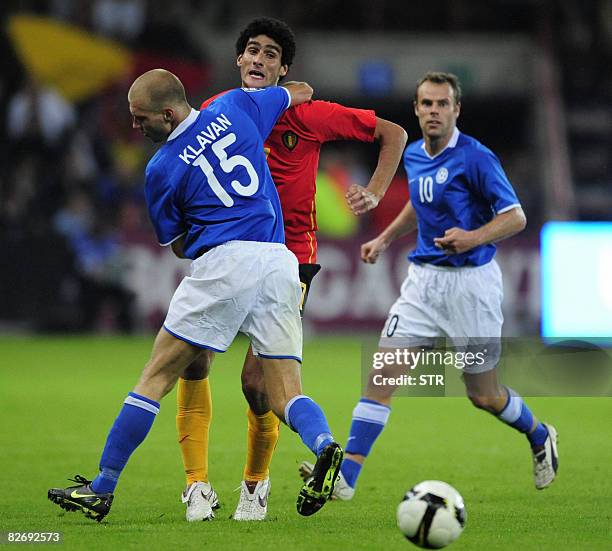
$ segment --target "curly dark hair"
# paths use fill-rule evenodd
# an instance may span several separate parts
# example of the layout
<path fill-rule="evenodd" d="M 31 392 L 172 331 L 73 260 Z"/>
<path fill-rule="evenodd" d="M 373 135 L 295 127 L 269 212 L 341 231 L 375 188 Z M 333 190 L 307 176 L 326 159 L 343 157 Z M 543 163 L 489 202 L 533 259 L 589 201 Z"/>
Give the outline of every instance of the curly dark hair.
<path fill-rule="evenodd" d="M 243 54 L 246 48 L 249 39 L 259 35 L 265 35 L 272 39 L 279 44 L 282 50 L 281 57 L 281 64 L 289 67 L 292 64 L 296 49 L 295 36 L 290 27 L 283 21 L 267 17 L 262 17 L 253 20 L 242 30 L 235 44 L 236 56 Z"/>

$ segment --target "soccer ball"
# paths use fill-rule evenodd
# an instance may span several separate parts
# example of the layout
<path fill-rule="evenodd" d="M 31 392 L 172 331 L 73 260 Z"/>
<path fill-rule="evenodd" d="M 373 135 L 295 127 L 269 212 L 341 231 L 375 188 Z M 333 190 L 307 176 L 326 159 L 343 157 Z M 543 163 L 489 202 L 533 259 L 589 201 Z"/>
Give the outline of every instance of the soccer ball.
<path fill-rule="evenodd" d="M 467 517 L 463 499 L 459 493 L 451 486 L 445 482 L 429 480 L 419 483 L 407 492 L 397 508 L 397 523 L 400 530 L 406 538 L 416 545 L 423 548 L 441 548 L 447 546 L 458 538 L 463 530 Z"/>

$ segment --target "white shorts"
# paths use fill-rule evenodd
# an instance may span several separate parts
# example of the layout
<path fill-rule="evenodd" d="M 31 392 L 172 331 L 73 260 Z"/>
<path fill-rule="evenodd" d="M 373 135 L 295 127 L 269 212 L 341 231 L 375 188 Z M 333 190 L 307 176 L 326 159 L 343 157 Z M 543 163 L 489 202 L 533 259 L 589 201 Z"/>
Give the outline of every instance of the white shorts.
<path fill-rule="evenodd" d="M 299 308 L 301 293 L 297 259 L 283 244 L 242 241 L 231 241 L 213 248 L 192 262 L 190 274 L 182 280 L 172 298 L 164 325 L 165 329 L 176 337 L 197 346 L 220 352 L 226 351 L 239 331 L 247 335 L 251 340 L 254 353 L 262 357 L 281 358 L 291 358 L 301 361 L 302 351 L 302 330 Z"/>
<path fill-rule="evenodd" d="M 432 346 L 438 337 L 448 338 L 456 349 L 475 351 L 486 349 L 485 362 L 464 368 L 464 372 L 473 373 L 488 371 L 497 365 L 501 351 L 500 341 L 503 319 L 501 305 L 503 297 L 502 277 L 498 264 L 494 260 L 482 266 L 454 268 L 414 264 L 409 265 L 408 275 L 401 287 L 401 294 L 391 308 L 380 338 L 379 347 L 385 348 Z"/>

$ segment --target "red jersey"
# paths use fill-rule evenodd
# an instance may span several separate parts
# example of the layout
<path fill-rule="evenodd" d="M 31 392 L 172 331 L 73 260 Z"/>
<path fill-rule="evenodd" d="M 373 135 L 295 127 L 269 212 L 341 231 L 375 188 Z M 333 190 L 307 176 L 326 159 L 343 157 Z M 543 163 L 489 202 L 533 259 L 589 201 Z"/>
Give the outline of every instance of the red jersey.
<path fill-rule="evenodd" d="M 375 111 L 350 108 L 334 103 L 315 100 L 290 108 L 281 116 L 265 143 L 268 164 L 280 198 L 284 221 L 286 245 L 294 253 L 301 264 L 316 262 L 317 246 L 315 232 L 317 228 L 315 199 L 317 174 L 321 145 L 328 141 L 340 140 L 373 141 L 376 124 Z M 207 100 L 202 104 L 201 109 L 206 108 L 219 94 Z"/>

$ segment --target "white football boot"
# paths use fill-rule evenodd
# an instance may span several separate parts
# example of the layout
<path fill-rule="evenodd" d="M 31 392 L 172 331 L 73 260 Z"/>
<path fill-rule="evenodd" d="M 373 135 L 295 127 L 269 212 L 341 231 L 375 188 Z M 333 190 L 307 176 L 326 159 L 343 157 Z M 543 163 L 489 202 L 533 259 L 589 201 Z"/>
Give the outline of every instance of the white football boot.
<path fill-rule="evenodd" d="M 339 471 L 332 494 L 331 499 L 334 500 L 348 501 L 352 499 L 355 493 L 355 489 L 348 484 L 341 471 Z M 314 465 L 307 461 L 303 461 L 299 467 L 299 473 L 302 479 L 306 482 L 312 475 Z"/>
<path fill-rule="evenodd" d="M 233 517 L 234 520 L 243 521 L 260 521 L 266 519 L 269 493 L 271 484 L 269 478 L 262 481 L 258 481 L 253 488 L 254 482 L 247 482 L 243 480 L 240 487 L 240 496 L 238 504 Z"/>
<path fill-rule="evenodd" d="M 558 467 L 557 438 L 557 434 L 556 430 L 552 425 L 544 424 L 548 431 L 548 436 L 544 444 L 544 448 L 533 453 L 534 475 L 535 485 L 538 490 L 546 488 L 552 483 L 555 478 Z"/>
<path fill-rule="evenodd" d="M 213 489 L 210 483 L 206 482 L 195 482 L 186 488 L 181 497 L 182 502 L 186 504 L 186 520 L 190 522 L 211 520 L 215 517 L 213 509 L 220 507 L 217 494 Z"/>

